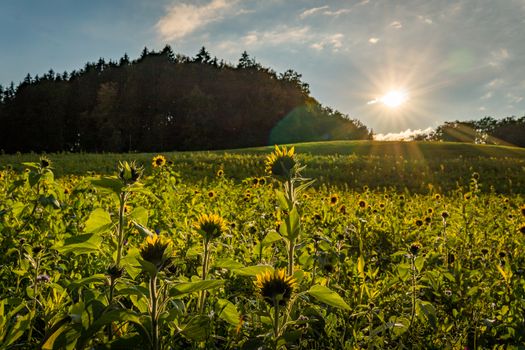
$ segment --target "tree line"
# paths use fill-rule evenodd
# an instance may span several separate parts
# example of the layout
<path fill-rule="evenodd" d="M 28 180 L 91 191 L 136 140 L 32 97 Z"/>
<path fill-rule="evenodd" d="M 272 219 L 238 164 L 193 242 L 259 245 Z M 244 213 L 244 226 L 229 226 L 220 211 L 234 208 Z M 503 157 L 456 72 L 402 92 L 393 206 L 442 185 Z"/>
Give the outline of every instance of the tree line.
<path fill-rule="evenodd" d="M 359 121 L 323 105 L 310 96 L 309 85 L 301 80 L 302 75 L 292 70 L 280 73 L 263 66 L 244 51 L 236 65 L 212 57 L 204 47 L 193 57 L 174 53 L 169 45 L 158 51 L 151 51 L 145 48 L 137 59 L 131 60 L 126 54 L 117 61 L 100 59 L 96 62 L 86 63 L 82 69 L 58 74 L 52 70 L 41 76 L 29 75 L 17 86 L 0 87 L 0 149 L 7 153 L 32 151 L 107 152 L 194 150 L 239 148 L 289 142 L 343 139 L 372 139 L 371 131 Z"/>
<path fill-rule="evenodd" d="M 506 145 L 512 146 L 525 147 L 525 116 L 519 118 L 514 116 L 500 119 L 496 119 L 490 116 L 487 116 L 478 120 L 458 121 L 449 121 L 439 126 L 433 131 L 429 133 L 423 133 L 416 136 L 415 140 L 463 142 L 483 144 Z"/>

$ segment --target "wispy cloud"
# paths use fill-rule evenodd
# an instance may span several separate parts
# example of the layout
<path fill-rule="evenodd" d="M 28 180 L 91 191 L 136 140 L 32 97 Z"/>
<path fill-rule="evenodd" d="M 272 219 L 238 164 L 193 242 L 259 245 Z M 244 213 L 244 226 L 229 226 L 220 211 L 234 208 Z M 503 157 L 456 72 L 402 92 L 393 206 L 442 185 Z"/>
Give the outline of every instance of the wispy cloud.
<path fill-rule="evenodd" d="M 322 7 L 317 7 L 305 10 L 298 16 L 302 19 L 303 19 L 316 13 L 329 9 L 329 6 L 320 6 Z"/>
<path fill-rule="evenodd" d="M 390 26 L 393 28 L 397 29 L 401 29 L 403 27 L 401 22 L 399 21 L 394 21 L 390 23 Z"/>
<path fill-rule="evenodd" d="M 489 65 L 495 67 L 499 67 L 506 61 L 510 58 L 510 56 L 508 50 L 504 48 L 501 48 L 501 49 L 494 51 L 491 52 L 491 56 L 489 61 Z"/>
<path fill-rule="evenodd" d="M 232 10 L 236 1 L 218 0 L 212 0 L 210 3 L 200 6 L 192 4 L 178 3 L 173 5 L 167 9 L 167 13 L 157 21 L 155 28 L 163 40 L 173 40 L 180 39 L 212 22 L 222 20 L 225 16 L 236 14 Z"/>
<path fill-rule="evenodd" d="M 298 43 L 305 42 L 310 36 L 310 27 L 293 27 L 281 26 L 274 30 L 261 32 L 255 31 L 250 32 L 242 38 L 243 42 L 248 46 L 252 46 L 256 44 L 267 44 L 276 45 L 293 42 L 294 43 Z"/>
<path fill-rule="evenodd" d="M 381 39 L 374 37 L 370 37 L 372 38 L 369 38 L 368 42 L 371 44 L 377 44 L 380 40 Z"/>
<path fill-rule="evenodd" d="M 425 129 L 419 129 L 413 130 L 409 129 L 396 133 L 392 133 L 382 134 L 382 133 L 374 135 L 374 140 L 383 141 L 411 141 L 417 136 L 421 134 L 427 134 L 433 131 L 433 128 L 429 127 Z"/>
<path fill-rule="evenodd" d="M 343 14 L 350 13 L 351 9 L 346 8 L 335 10 L 330 10 L 330 6 L 320 6 L 322 7 L 317 7 L 305 10 L 299 15 L 299 18 L 302 19 L 317 14 L 321 14 L 327 16 L 335 17 L 339 16 Z"/>
<path fill-rule="evenodd" d="M 331 47 L 333 51 L 338 51 L 343 46 L 342 41 L 344 39 L 344 35 L 340 33 L 337 33 L 324 38 L 321 40 L 310 45 L 310 47 L 317 50 L 321 50 L 327 47 Z"/>

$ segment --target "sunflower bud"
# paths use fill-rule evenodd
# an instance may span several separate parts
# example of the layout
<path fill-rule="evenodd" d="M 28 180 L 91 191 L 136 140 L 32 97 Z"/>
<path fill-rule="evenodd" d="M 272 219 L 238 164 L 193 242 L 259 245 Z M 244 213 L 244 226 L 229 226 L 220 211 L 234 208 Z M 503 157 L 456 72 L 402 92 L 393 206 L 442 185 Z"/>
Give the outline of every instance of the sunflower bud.
<path fill-rule="evenodd" d="M 118 171 L 118 175 L 122 182 L 126 185 L 130 185 L 138 181 L 141 176 L 143 172 L 143 167 L 137 165 L 135 161 L 129 163 L 126 161 L 119 163 Z"/>

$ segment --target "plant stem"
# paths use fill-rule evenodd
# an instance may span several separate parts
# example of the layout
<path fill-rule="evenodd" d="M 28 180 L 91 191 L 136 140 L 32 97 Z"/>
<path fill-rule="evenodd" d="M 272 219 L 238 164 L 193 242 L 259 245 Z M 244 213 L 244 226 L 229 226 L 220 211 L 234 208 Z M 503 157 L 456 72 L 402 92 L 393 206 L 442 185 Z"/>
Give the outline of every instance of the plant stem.
<path fill-rule="evenodd" d="M 156 285 L 157 283 L 157 274 L 150 277 L 150 295 L 151 307 L 150 312 L 152 331 L 152 350 L 159 350 L 160 348 L 158 321 L 157 298 L 158 298 Z"/>
<path fill-rule="evenodd" d="M 277 349 L 277 341 L 279 334 L 279 302 L 274 300 L 274 344 L 274 348 Z"/>
<path fill-rule="evenodd" d="M 412 291 L 411 289 L 412 295 L 412 306 L 411 313 L 410 326 L 412 326 L 415 316 L 416 310 L 415 312 L 416 306 L 416 281 L 415 260 L 415 256 L 411 256 L 411 262 L 412 282 Z"/>
<path fill-rule="evenodd" d="M 28 338 L 28 342 L 31 343 L 33 328 L 33 321 L 36 314 L 37 297 L 38 287 L 38 279 L 37 281 L 39 271 L 40 259 L 36 257 L 35 262 L 36 262 L 34 278 L 33 293 L 33 299 L 32 308 L 30 312 L 29 329 Z"/>
<path fill-rule="evenodd" d="M 118 231 L 117 252 L 116 265 L 120 267 L 120 261 L 121 261 L 124 237 L 124 215 L 125 205 L 127 194 L 127 192 L 123 191 L 119 196 L 119 218 Z"/>
<path fill-rule="evenodd" d="M 293 275 L 294 265 L 294 256 L 295 244 L 295 240 L 291 240 L 289 241 L 288 254 L 288 270 L 287 272 L 289 276 Z"/>
<path fill-rule="evenodd" d="M 209 251 L 209 240 L 205 240 L 204 243 L 204 254 L 203 263 L 202 280 L 206 280 L 208 267 Z M 204 310 L 204 307 L 206 295 L 206 291 L 203 290 L 200 295 L 199 302 L 199 310 L 201 314 Z"/>

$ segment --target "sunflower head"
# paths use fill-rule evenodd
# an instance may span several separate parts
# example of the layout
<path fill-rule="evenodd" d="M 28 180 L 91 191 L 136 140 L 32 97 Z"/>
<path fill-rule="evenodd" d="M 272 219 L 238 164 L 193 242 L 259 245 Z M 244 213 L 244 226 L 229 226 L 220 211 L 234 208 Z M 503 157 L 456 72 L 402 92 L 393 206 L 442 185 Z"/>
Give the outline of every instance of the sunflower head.
<path fill-rule="evenodd" d="M 419 253 L 421 249 L 421 244 L 418 242 L 414 242 L 410 247 L 410 252 L 413 256 L 417 256 Z"/>
<path fill-rule="evenodd" d="M 219 169 L 216 174 L 217 177 L 223 177 L 224 175 L 224 171 L 223 169 Z"/>
<path fill-rule="evenodd" d="M 41 156 L 40 159 L 40 165 L 41 169 L 47 169 L 51 168 L 51 164 L 52 164 L 50 160 L 45 156 Z"/>
<path fill-rule="evenodd" d="M 166 158 L 162 155 L 158 155 L 154 157 L 153 157 L 152 161 L 152 165 L 154 168 L 158 168 L 163 167 L 166 163 Z"/>
<path fill-rule="evenodd" d="M 332 194 L 329 199 L 330 204 L 331 206 L 335 206 L 339 201 L 339 196 L 336 194 Z"/>
<path fill-rule="evenodd" d="M 159 235 L 155 234 L 151 236 L 148 236 L 140 248 L 140 254 L 142 259 L 152 264 L 159 270 L 163 268 L 170 260 L 170 254 L 168 253 L 168 249 L 171 243 L 168 239 Z"/>
<path fill-rule="evenodd" d="M 194 225 L 198 232 L 203 236 L 206 241 L 210 241 L 211 239 L 220 237 L 222 233 L 223 233 L 227 230 L 226 221 L 218 215 L 214 214 L 201 214 Z"/>
<path fill-rule="evenodd" d="M 520 208 L 521 215 L 525 217 L 525 205 L 522 205 Z"/>
<path fill-rule="evenodd" d="M 525 234 L 525 224 L 522 224 L 519 229 L 520 233 Z"/>
<path fill-rule="evenodd" d="M 296 279 L 292 276 L 286 276 L 284 269 L 280 270 L 275 270 L 274 272 L 266 271 L 257 275 L 255 285 L 259 288 L 260 294 L 266 302 L 272 306 L 279 304 L 279 306 L 285 306 L 289 301 L 296 286 Z"/>
<path fill-rule="evenodd" d="M 139 180 L 143 172 L 143 167 L 138 165 L 133 161 L 130 163 L 126 161 L 122 161 L 124 162 L 119 162 L 118 171 L 118 175 L 121 181 L 126 185 L 131 185 Z"/>
<path fill-rule="evenodd" d="M 266 172 L 270 175 L 274 176 L 279 179 L 286 179 L 290 178 L 294 176 L 298 164 L 295 158 L 295 150 L 293 146 L 288 150 L 284 145 L 281 149 L 276 145 L 274 150 L 266 159 Z"/>

